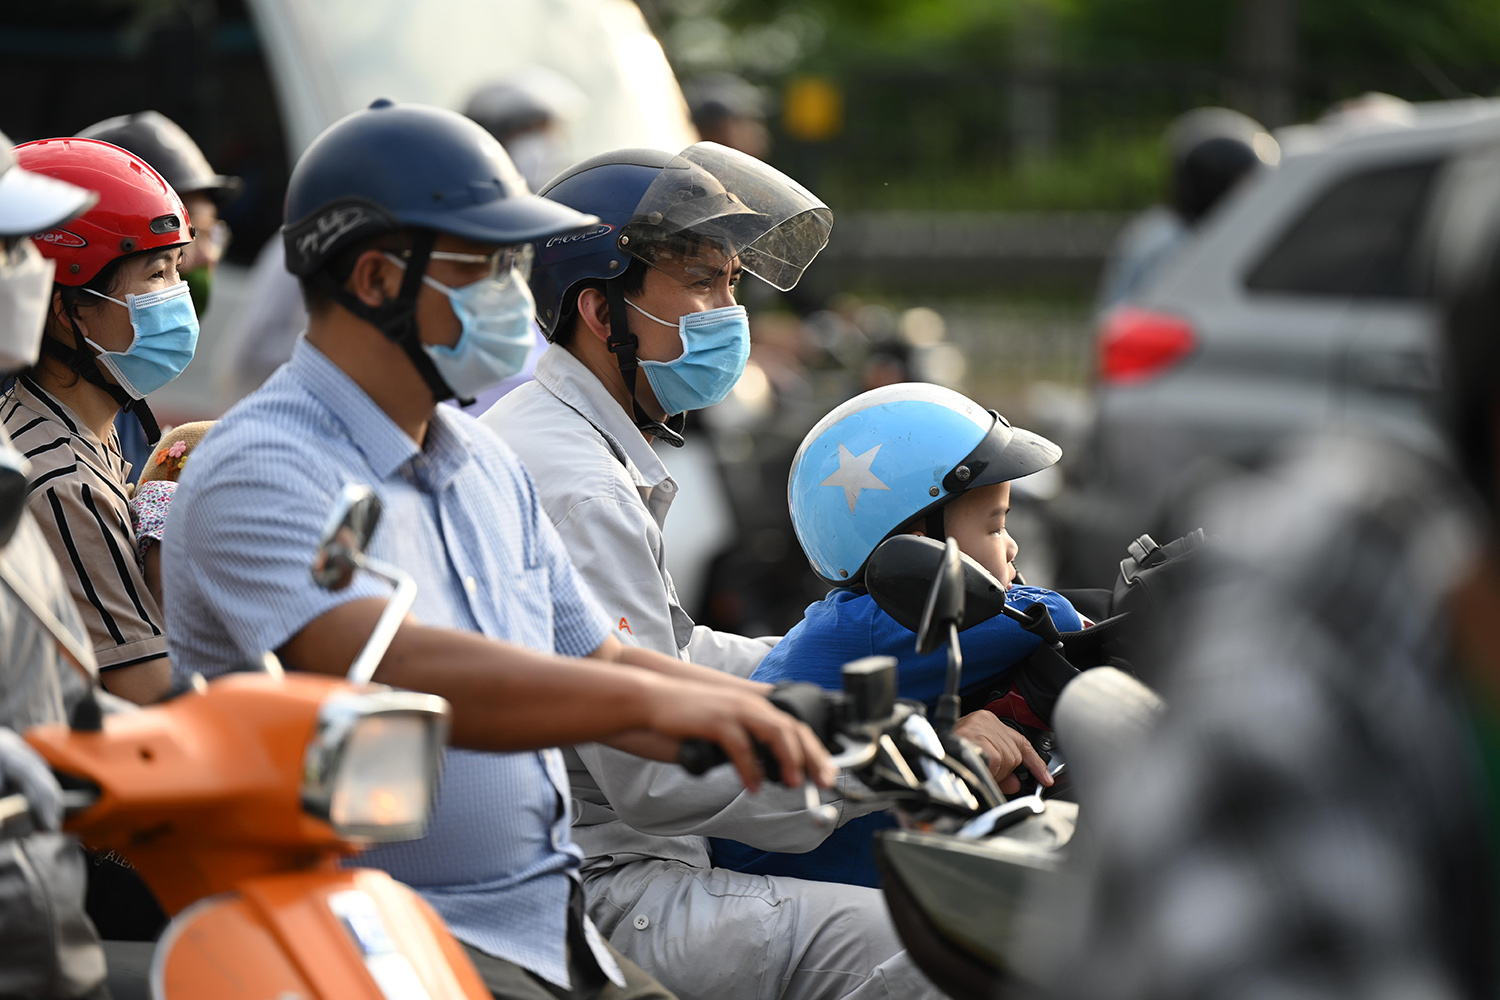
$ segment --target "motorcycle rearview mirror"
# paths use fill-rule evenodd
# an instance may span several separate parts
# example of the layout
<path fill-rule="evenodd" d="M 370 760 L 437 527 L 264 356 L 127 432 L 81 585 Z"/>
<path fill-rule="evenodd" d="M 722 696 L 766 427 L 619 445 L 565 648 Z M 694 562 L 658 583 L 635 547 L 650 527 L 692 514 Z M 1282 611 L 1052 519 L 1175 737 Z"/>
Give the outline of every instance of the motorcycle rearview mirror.
<path fill-rule="evenodd" d="M 939 737 L 951 734 L 958 718 L 963 658 L 957 634 L 962 628 L 988 618 L 1004 609 L 1004 588 L 972 560 L 979 617 L 966 623 L 970 575 L 964 558 L 953 538 L 942 542 L 911 535 L 898 535 L 882 543 L 872 554 L 866 568 L 865 583 L 873 599 L 899 623 L 917 633 L 916 652 L 926 655 L 948 642 L 947 676 L 944 693 L 938 700 L 933 722 Z M 994 594 L 988 592 L 992 583 Z"/>
<path fill-rule="evenodd" d="M 352 663 L 347 678 L 354 683 L 367 683 L 373 675 L 416 597 L 417 584 L 404 570 L 366 555 L 366 549 L 381 518 L 383 507 L 379 497 L 366 485 L 349 483 L 342 488 L 326 520 L 318 548 L 310 568 L 313 579 L 319 586 L 337 592 L 349 586 L 357 570 L 363 570 L 393 585 L 395 589 L 361 650 Z"/>
<path fill-rule="evenodd" d="M 362 564 L 365 550 L 383 513 L 383 507 L 379 498 L 367 485 L 350 483 L 344 486 L 328 516 L 321 534 L 319 548 L 312 567 L 313 578 L 319 586 L 331 591 L 338 591 L 347 587 Z"/>
<path fill-rule="evenodd" d="M 926 654 L 935 650 L 963 625 L 966 601 L 960 551 L 955 540 L 950 538 L 945 541 L 941 560 L 927 598 L 917 632 L 917 653 Z"/>
<path fill-rule="evenodd" d="M 902 534 L 888 539 L 874 550 L 866 567 L 864 577 L 867 590 L 878 606 L 904 627 L 919 633 L 928 601 L 946 558 L 946 544 L 927 537 Z M 957 556 L 961 570 L 962 620 L 958 625 L 960 631 L 982 623 L 1005 611 L 1005 587 L 970 557 L 958 551 Z"/>
<path fill-rule="evenodd" d="M 17 450 L 7 446 L 0 446 L 0 549 L 8 544 L 19 524 L 22 515 L 26 509 L 29 463 Z"/>

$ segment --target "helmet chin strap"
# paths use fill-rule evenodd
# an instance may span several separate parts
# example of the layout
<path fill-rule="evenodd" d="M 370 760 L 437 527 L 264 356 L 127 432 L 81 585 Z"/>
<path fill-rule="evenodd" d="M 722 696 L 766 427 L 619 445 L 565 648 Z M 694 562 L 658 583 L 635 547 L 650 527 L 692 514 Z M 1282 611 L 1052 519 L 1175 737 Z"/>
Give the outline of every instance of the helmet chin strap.
<path fill-rule="evenodd" d="M 50 355 L 60 361 L 81 378 L 106 392 L 126 412 L 132 413 L 138 421 L 150 446 L 154 448 L 161 436 L 159 425 L 144 398 L 138 399 L 133 397 L 120 386 L 108 380 L 98 365 L 96 355 L 50 336 L 44 336 L 41 345 L 42 353 Z M 70 329 L 76 341 L 82 340 L 75 326 Z"/>
<path fill-rule="evenodd" d="M 636 385 L 639 363 L 636 353 L 639 339 L 628 329 L 628 314 L 622 283 L 618 280 L 604 281 L 607 303 L 609 307 L 611 334 L 607 342 L 608 349 L 615 355 L 627 392 L 631 399 L 635 426 L 644 433 L 680 449 L 686 442 L 681 432 L 685 422 L 685 414 L 678 414 L 668 417 L 666 424 L 653 418 L 645 412 L 636 395 Z"/>
<path fill-rule="evenodd" d="M 377 306 L 369 306 L 341 285 L 325 269 L 318 272 L 317 279 L 328 293 L 348 311 L 379 329 L 385 336 L 400 347 L 412 363 L 438 403 L 454 397 L 460 405 L 469 405 L 473 400 L 459 397 L 443 378 L 424 349 L 417 328 L 416 303 L 436 237 L 433 232 L 418 230 L 414 233 L 413 243 L 401 286 L 395 299 Z"/>

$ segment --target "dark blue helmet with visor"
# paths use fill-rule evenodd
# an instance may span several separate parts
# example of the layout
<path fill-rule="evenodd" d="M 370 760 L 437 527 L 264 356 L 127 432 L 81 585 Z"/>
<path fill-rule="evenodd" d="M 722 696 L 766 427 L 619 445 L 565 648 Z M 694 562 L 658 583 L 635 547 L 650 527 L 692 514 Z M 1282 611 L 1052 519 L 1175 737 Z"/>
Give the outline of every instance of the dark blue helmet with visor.
<path fill-rule="evenodd" d="M 599 218 L 593 227 L 540 240 L 530 282 L 541 326 L 549 341 L 571 322 L 584 281 L 603 281 L 610 308 L 612 335 L 609 343 L 634 399 L 636 337 L 629 332 L 620 278 L 635 259 L 688 285 L 720 274 L 737 258 L 742 268 L 780 291 L 791 290 L 831 236 L 832 210 L 802 185 L 754 157 L 712 142 L 698 142 L 676 155 L 653 149 L 623 149 L 586 159 L 553 179 L 540 193 L 547 199 Z M 635 404 L 635 421 L 643 430 L 672 444 L 682 444 L 680 430 L 651 419 Z"/>

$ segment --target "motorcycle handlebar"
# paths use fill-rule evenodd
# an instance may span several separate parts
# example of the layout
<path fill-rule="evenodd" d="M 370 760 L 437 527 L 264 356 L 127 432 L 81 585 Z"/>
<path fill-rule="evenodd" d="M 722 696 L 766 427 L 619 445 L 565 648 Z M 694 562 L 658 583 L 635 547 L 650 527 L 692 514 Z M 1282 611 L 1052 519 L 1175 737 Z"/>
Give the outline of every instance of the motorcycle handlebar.
<path fill-rule="evenodd" d="M 680 744 L 677 756 L 677 763 L 696 777 L 715 767 L 729 762 L 728 754 L 717 744 L 706 740 L 693 738 L 684 740 Z M 758 741 L 753 741 L 754 750 L 769 781 L 780 783 L 782 776 L 779 762 L 769 748 Z"/>
<path fill-rule="evenodd" d="M 842 700 L 842 694 L 828 691 L 814 684 L 793 682 L 777 686 L 767 697 L 773 705 L 809 726 L 831 751 L 841 749 L 832 742 L 831 726 L 836 712 L 834 707 Z M 728 756 L 717 744 L 701 739 L 688 739 L 681 742 L 676 761 L 692 775 L 701 775 L 714 767 L 730 762 Z M 781 784 L 780 764 L 768 747 L 754 740 L 754 749 L 768 780 Z"/>

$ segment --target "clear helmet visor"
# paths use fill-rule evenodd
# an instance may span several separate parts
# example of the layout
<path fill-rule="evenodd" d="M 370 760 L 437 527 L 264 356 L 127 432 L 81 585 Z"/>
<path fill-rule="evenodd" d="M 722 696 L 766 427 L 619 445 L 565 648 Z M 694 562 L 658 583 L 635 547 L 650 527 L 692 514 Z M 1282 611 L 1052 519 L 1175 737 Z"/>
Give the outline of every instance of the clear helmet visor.
<path fill-rule="evenodd" d="M 833 218 L 831 209 L 799 183 L 754 157 L 712 142 L 699 142 L 684 150 L 662 169 L 642 198 L 622 233 L 621 246 L 635 257 L 687 284 L 715 277 L 737 256 L 744 269 L 781 291 L 791 290 L 829 239 Z"/>

